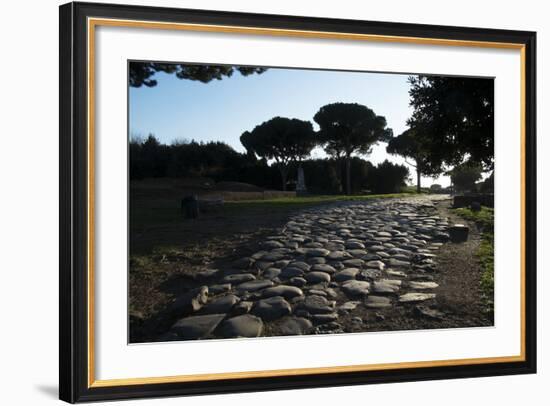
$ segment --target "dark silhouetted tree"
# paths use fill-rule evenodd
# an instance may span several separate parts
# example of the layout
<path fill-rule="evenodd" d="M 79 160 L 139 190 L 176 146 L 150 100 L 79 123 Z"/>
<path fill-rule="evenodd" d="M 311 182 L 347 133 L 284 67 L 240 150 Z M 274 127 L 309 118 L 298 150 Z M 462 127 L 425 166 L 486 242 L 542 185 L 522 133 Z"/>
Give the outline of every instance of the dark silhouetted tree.
<path fill-rule="evenodd" d="M 370 169 L 370 173 L 367 179 L 367 186 L 370 191 L 377 194 L 398 193 L 406 185 L 406 181 L 409 176 L 409 169 L 403 165 L 394 164 L 386 160 L 385 161 Z"/>
<path fill-rule="evenodd" d="M 452 183 L 454 187 L 457 192 L 476 192 L 476 182 L 483 176 L 481 175 L 482 171 L 481 166 L 475 163 L 470 162 L 466 162 L 453 168 L 449 173 Z"/>
<path fill-rule="evenodd" d="M 275 117 L 255 127 L 252 131 L 243 133 L 240 138 L 242 144 L 250 154 L 251 151 L 257 156 L 269 160 L 274 160 L 280 172 L 282 183 L 282 189 L 286 191 L 287 178 L 290 164 L 303 159 L 308 156 L 316 144 L 316 135 L 310 122 L 297 119 L 292 119 L 281 117 Z"/>
<path fill-rule="evenodd" d="M 169 152 L 166 146 L 160 143 L 153 134 L 150 134 L 144 141 L 136 140 L 130 143 L 130 174 L 132 178 L 151 177 L 161 177 L 166 176 L 166 171 L 169 159 Z"/>
<path fill-rule="evenodd" d="M 421 193 L 421 179 L 422 175 L 429 176 L 436 176 L 442 172 L 441 166 L 437 167 L 430 165 L 430 157 L 426 145 L 426 140 L 421 137 L 414 129 L 408 129 L 398 136 L 393 138 L 389 141 L 386 149 L 388 153 L 400 155 L 405 158 L 406 163 L 415 168 L 416 172 L 416 183 L 417 193 Z M 407 161 L 407 159 L 414 161 L 414 163 Z"/>
<path fill-rule="evenodd" d="M 495 171 L 491 172 L 490 176 L 485 179 L 484 181 L 480 182 L 479 189 L 481 192 L 486 193 L 493 193 L 494 191 L 494 172 Z"/>
<path fill-rule="evenodd" d="M 153 87 L 157 85 L 157 81 L 153 77 L 158 72 L 163 72 L 169 74 L 173 74 L 180 79 L 185 79 L 207 83 L 213 80 L 220 80 L 226 77 L 231 77 L 233 73 L 237 72 L 244 76 L 263 73 L 266 69 L 261 67 L 248 67 L 215 65 L 197 65 L 183 64 L 144 62 L 133 61 L 129 63 L 129 85 L 132 87 L 140 87 L 142 86 Z"/>
<path fill-rule="evenodd" d="M 346 193 L 351 195 L 351 158 L 354 153 L 369 154 L 373 145 L 380 141 L 388 141 L 392 135 L 392 130 L 387 128 L 386 119 L 382 116 L 378 116 L 368 107 L 355 103 L 334 103 L 322 106 L 313 118 L 320 128 L 320 141 L 324 146 L 326 152 L 338 160 L 344 159 L 346 167 Z"/>
<path fill-rule="evenodd" d="M 315 194 L 337 194 L 341 189 L 338 163 L 333 159 L 310 159 L 302 162 L 301 164 L 304 170 L 305 181 L 308 191 Z"/>
<path fill-rule="evenodd" d="M 494 149 L 494 79 L 432 76 L 409 76 L 410 90 L 410 104 L 414 111 L 407 124 L 426 140 L 424 144 L 427 152 L 428 165 L 434 168 L 460 165 L 467 158 L 470 162 L 482 165 L 486 170 L 493 169 Z"/>
<path fill-rule="evenodd" d="M 270 167 L 265 159 L 259 160 L 255 157 L 235 151 L 231 146 L 219 141 L 202 142 L 178 140 L 169 145 L 160 143 L 153 135 L 144 140 L 135 136 L 130 140 L 129 149 L 130 162 L 129 163 L 131 180 L 155 177 L 188 178 L 202 177 L 211 179 L 217 182 L 230 181 L 250 183 L 260 187 L 272 189 L 279 185 L 279 170 L 275 167 Z"/>

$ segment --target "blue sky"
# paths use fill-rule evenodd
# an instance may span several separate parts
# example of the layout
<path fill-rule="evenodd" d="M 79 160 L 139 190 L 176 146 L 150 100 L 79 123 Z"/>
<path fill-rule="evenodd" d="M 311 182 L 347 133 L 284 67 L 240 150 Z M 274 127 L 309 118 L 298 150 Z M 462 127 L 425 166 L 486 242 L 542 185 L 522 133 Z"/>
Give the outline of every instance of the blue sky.
<path fill-rule="evenodd" d="M 244 77 L 237 73 L 229 78 L 212 81 L 206 84 L 195 81 L 177 79 L 174 75 L 159 73 L 155 75 L 158 85 L 151 87 L 129 88 L 129 120 L 131 136 L 145 137 L 152 132 L 161 142 L 169 144 L 175 140 L 224 141 L 241 153 L 245 151 L 238 139 L 242 133 L 275 116 L 280 116 L 311 121 L 316 129 L 318 129 L 312 118 L 321 106 L 334 102 L 353 102 L 366 105 L 379 115 L 385 116 L 389 127 L 398 135 L 407 128 L 406 121 L 410 115 L 407 75 L 374 73 L 271 68 L 262 74 Z M 403 158 L 385 153 L 386 143 L 374 147 L 373 153 L 365 158 L 376 164 L 386 159 L 398 163 L 404 163 Z M 425 178 L 423 183 L 426 187 L 435 182 L 445 185 L 450 183 L 445 176 L 436 180 Z M 313 151 L 313 157 L 324 157 L 324 152 L 319 148 Z M 411 168 L 411 176 L 415 171 Z"/>

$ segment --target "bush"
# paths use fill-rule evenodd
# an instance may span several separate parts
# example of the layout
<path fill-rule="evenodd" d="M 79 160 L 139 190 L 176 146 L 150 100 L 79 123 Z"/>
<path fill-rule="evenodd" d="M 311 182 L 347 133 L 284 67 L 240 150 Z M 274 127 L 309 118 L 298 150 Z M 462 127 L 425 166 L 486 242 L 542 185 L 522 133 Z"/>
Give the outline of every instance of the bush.
<path fill-rule="evenodd" d="M 361 159 L 357 157 L 353 157 L 351 161 L 351 190 L 353 194 L 364 194 L 367 190 L 371 190 L 369 183 L 369 178 L 373 176 L 373 172 L 374 167 L 371 162 Z"/>
<path fill-rule="evenodd" d="M 130 170 L 130 179 L 139 179 L 147 177 L 163 177 L 167 175 L 167 166 L 170 159 L 170 154 L 169 147 L 160 143 L 153 135 L 149 135 L 147 139 L 143 142 L 137 141 L 132 141 L 129 148 Z"/>
<path fill-rule="evenodd" d="M 307 160 L 302 162 L 301 165 L 304 171 L 304 176 L 306 187 L 309 193 L 316 194 L 334 194 L 341 193 L 342 187 L 339 174 L 339 164 L 333 159 L 317 159 L 315 160 Z M 295 178 L 295 169 L 291 175 Z"/>
<path fill-rule="evenodd" d="M 475 164 L 467 162 L 453 168 L 449 173 L 456 192 L 477 192 L 476 183 L 481 177 L 481 172 L 482 170 L 480 165 Z"/>
<path fill-rule="evenodd" d="M 280 189 L 280 175 L 276 167 L 263 159 L 258 159 L 253 155 L 239 153 L 230 146 L 222 142 L 199 143 L 194 141 L 188 142 L 179 142 L 169 145 L 161 144 L 152 134 L 145 141 L 133 140 L 129 144 L 130 166 L 130 179 L 156 178 L 161 177 L 184 178 L 210 178 L 217 182 L 229 181 L 247 183 L 266 189 Z M 379 194 L 400 192 L 409 173 L 406 167 L 386 161 L 375 167 L 368 161 L 354 156 L 351 160 L 351 186 L 353 194 L 363 194 L 367 191 Z M 345 177 L 345 164 L 343 160 L 329 159 L 311 159 L 302 162 L 307 190 L 313 194 L 342 194 Z M 288 180 L 296 179 L 296 164 L 291 169 Z"/>
<path fill-rule="evenodd" d="M 402 165 L 394 164 L 386 160 L 375 167 L 372 167 L 369 175 L 366 180 L 367 188 L 373 193 L 379 194 L 396 193 L 400 192 L 403 187 L 406 186 L 406 180 L 409 176 L 409 172 L 408 168 Z"/>
<path fill-rule="evenodd" d="M 265 160 L 258 160 L 254 157 L 237 152 L 230 146 L 222 142 L 199 143 L 194 141 L 188 142 L 180 142 L 169 145 L 160 144 L 152 134 L 145 141 L 133 140 L 129 144 L 130 166 L 130 179 L 136 179 L 166 177 L 180 178 L 191 177 L 202 177 L 213 178 L 216 182 L 225 181 L 235 181 L 252 184 L 266 188 L 276 188 L 280 182 L 277 170 L 269 165 Z"/>
<path fill-rule="evenodd" d="M 307 160 L 302 163 L 307 188 L 309 193 L 316 194 L 336 194 L 343 193 L 345 181 L 345 163 L 343 160 L 329 159 L 319 159 L 315 160 Z M 352 157 L 350 162 L 351 168 L 351 190 L 352 194 L 364 194 L 369 188 L 368 179 L 374 166 L 370 162 L 358 157 Z"/>

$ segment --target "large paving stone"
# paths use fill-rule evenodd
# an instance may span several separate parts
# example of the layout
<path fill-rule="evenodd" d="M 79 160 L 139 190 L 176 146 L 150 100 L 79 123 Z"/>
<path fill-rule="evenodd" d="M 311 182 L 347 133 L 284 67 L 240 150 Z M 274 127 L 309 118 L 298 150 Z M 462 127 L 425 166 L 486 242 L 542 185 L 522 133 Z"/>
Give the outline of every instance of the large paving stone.
<path fill-rule="evenodd" d="M 403 267 L 409 267 L 411 262 L 399 260 L 394 258 L 390 258 L 388 261 L 388 265 L 391 267 L 396 267 L 394 268 Z"/>
<path fill-rule="evenodd" d="M 263 251 L 259 251 L 251 255 L 250 258 L 251 258 L 255 261 L 259 260 L 261 257 L 268 253 L 268 251 L 262 250 Z"/>
<path fill-rule="evenodd" d="M 330 252 L 329 250 L 322 248 L 309 248 L 307 249 L 306 249 L 305 253 L 307 256 L 318 257 L 326 257 Z"/>
<path fill-rule="evenodd" d="M 396 277 L 400 277 L 404 278 L 408 276 L 407 275 L 405 272 L 398 270 L 389 269 L 385 272 L 390 276 Z"/>
<path fill-rule="evenodd" d="M 262 261 L 256 261 L 254 265 L 254 269 L 255 268 L 258 270 L 262 271 L 269 268 L 273 266 L 274 263 L 269 261 L 265 261 L 261 260 Z"/>
<path fill-rule="evenodd" d="M 331 260 L 343 260 L 349 258 L 349 254 L 343 251 L 331 251 L 327 257 L 327 258 Z"/>
<path fill-rule="evenodd" d="M 402 303 L 413 303 L 422 302 L 436 297 L 436 294 L 430 293 L 409 292 L 399 297 L 399 302 Z"/>
<path fill-rule="evenodd" d="M 370 281 L 372 281 L 380 277 L 381 272 L 377 270 L 373 269 L 365 269 L 360 272 L 356 277 L 358 279 Z"/>
<path fill-rule="evenodd" d="M 279 278 L 284 279 L 290 279 L 296 277 L 301 277 L 303 276 L 305 272 L 304 270 L 297 267 L 291 266 L 289 266 L 284 269 L 283 269 L 279 275 Z"/>
<path fill-rule="evenodd" d="M 396 280 L 382 279 L 372 283 L 372 291 L 376 293 L 387 294 L 393 294 L 398 292 L 401 286 L 401 280 Z"/>
<path fill-rule="evenodd" d="M 241 293 L 246 292 L 253 292 L 269 287 L 273 286 L 273 282 L 269 280 L 256 280 L 247 282 L 241 284 L 236 287 L 237 292 Z"/>
<path fill-rule="evenodd" d="M 203 280 L 213 278 L 219 274 L 219 270 L 217 269 L 209 269 L 199 272 L 195 275 L 195 279 L 199 280 Z"/>
<path fill-rule="evenodd" d="M 209 303 L 201 309 L 201 314 L 215 314 L 228 313 L 232 308 L 236 304 L 240 301 L 239 297 L 232 295 L 228 295 L 216 299 Z"/>
<path fill-rule="evenodd" d="M 312 314 L 332 313 L 334 310 L 334 302 L 329 301 L 325 297 L 317 295 L 308 295 L 305 299 L 301 304 L 301 308 Z"/>
<path fill-rule="evenodd" d="M 280 269 L 272 267 L 265 269 L 262 273 L 262 278 L 272 280 L 280 275 L 281 271 L 281 269 Z"/>
<path fill-rule="evenodd" d="M 279 296 L 274 296 L 269 298 L 258 300 L 250 312 L 256 315 L 267 321 L 274 320 L 289 314 L 292 312 L 291 306 L 283 297 Z"/>
<path fill-rule="evenodd" d="M 312 323 L 308 319 L 300 317 L 289 317 L 282 322 L 278 327 L 278 333 L 281 335 L 300 335 L 309 333 L 312 328 Z"/>
<path fill-rule="evenodd" d="M 321 324 L 333 322 L 337 320 L 338 318 L 338 314 L 336 313 L 324 313 L 320 314 L 311 314 L 310 319 L 316 324 Z"/>
<path fill-rule="evenodd" d="M 329 274 L 322 272 L 318 272 L 314 271 L 306 274 L 304 277 L 309 283 L 326 283 L 330 282 L 331 278 Z"/>
<path fill-rule="evenodd" d="M 298 287 L 302 287 L 306 285 L 307 283 L 306 279 L 305 279 L 301 277 L 292 277 L 294 278 L 290 278 L 288 281 L 289 284 Z"/>
<path fill-rule="evenodd" d="M 232 285 L 230 283 L 226 283 L 222 284 L 208 285 L 209 293 L 215 294 L 213 295 L 228 292 L 231 290 Z"/>
<path fill-rule="evenodd" d="M 343 270 L 338 272 L 334 275 L 333 279 L 338 282 L 342 282 L 355 279 L 358 273 L 359 273 L 359 269 L 357 268 L 347 268 Z"/>
<path fill-rule="evenodd" d="M 454 243 L 458 243 L 467 241 L 468 237 L 469 229 L 468 227 L 462 224 L 455 224 L 449 228 L 449 232 L 450 240 Z"/>
<path fill-rule="evenodd" d="M 348 259 L 343 261 L 344 266 L 349 267 L 355 267 L 359 268 L 365 265 L 365 261 L 361 259 L 354 258 L 352 259 Z"/>
<path fill-rule="evenodd" d="M 249 257 L 244 257 L 237 260 L 232 263 L 232 266 L 237 269 L 247 269 L 249 268 L 254 264 L 255 260 Z"/>
<path fill-rule="evenodd" d="M 334 274 L 336 271 L 336 269 L 330 265 L 328 264 L 323 264 L 317 264 L 313 265 L 310 269 L 310 271 L 317 271 L 326 273 L 330 274 Z"/>
<path fill-rule="evenodd" d="M 257 278 L 252 274 L 248 273 L 243 273 L 241 274 L 234 274 L 228 275 L 223 278 L 222 279 L 222 283 L 227 283 L 238 284 L 254 280 Z"/>
<path fill-rule="evenodd" d="M 203 286 L 198 288 L 190 290 L 190 291 L 180 296 L 171 304 L 170 308 L 170 312 L 175 315 L 183 315 L 192 313 L 198 311 L 203 305 L 207 303 L 209 290 L 207 286 Z"/>
<path fill-rule="evenodd" d="M 367 296 L 370 291 L 370 283 L 366 281 L 349 280 L 343 283 L 341 287 L 342 291 L 347 295 L 351 297 Z"/>
<path fill-rule="evenodd" d="M 437 283 L 428 281 L 425 282 L 411 281 L 410 280 L 409 285 L 410 288 L 418 290 L 433 289 L 437 288 L 439 286 Z"/>
<path fill-rule="evenodd" d="M 287 265 L 290 267 L 297 268 L 298 268 L 305 272 L 309 270 L 311 266 L 307 263 L 302 261 L 293 261 Z"/>
<path fill-rule="evenodd" d="M 281 269 L 285 268 L 291 261 L 289 260 L 278 260 L 280 261 L 276 261 L 273 265 L 274 268 Z"/>
<path fill-rule="evenodd" d="M 303 291 L 299 288 L 295 286 L 281 285 L 270 287 L 262 291 L 262 296 L 265 298 L 276 296 L 281 296 L 286 299 L 290 299 L 301 296 L 303 295 Z"/>
<path fill-rule="evenodd" d="M 235 304 L 231 310 L 231 315 L 236 316 L 244 314 L 249 313 L 253 306 L 254 302 L 250 301 L 241 301 L 236 304 Z"/>
<path fill-rule="evenodd" d="M 190 316 L 179 320 L 172 326 L 171 331 L 175 332 L 180 338 L 187 339 L 198 339 L 207 337 L 214 331 L 219 324 L 226 316 L 225 314 L 213 314 L 209 315 Z"/>
<path fill-rule="evenodd" d="M 280 248 L 284 247 L 284 244 L 278 241 L 274 240 L 269 240 L 271 241 L 266 241 L 262 243 L 262 247 L 266 248 L 267 249 L 271 249 Z"/>
<path fill-rule="evenodd" d="M 376 269 L 381 271 L 384 270 L 385 266 L 385 265 L 382 261 L 378 260 L 374 260 L 366 262 L 365 266 L 368 268 Z"/>
<path fill-rule="evenodd" d="M 365 245 L 363 243 L 356 241 L 348 241 L 345 245 L 347 250 L 361 249 L 365 249 Z"/>
<path fill-rule="evenodd" d="M 439 310 L 420 305 L 413 307 L 413 314 L 418 317 L 423 317 L 431 319 L 440 320 L 444 318 L 445 314 Z"/>
<path fill-rule="evenodd" d="M 229 319 L 224 322 L 221 327 L 222 335 L 227 338 L 244 337 L 259 337 L 263 333 L 264 325 L 260 318 L 249 314 L 238 316 Z"/>
<path fill-rule="evenodd" d="M 272 263 L 285 258 L 287 256 L 283 253 L 274 252 L 270 252 L 261 257 L 261 260 L 265 262 L 269 262 Z"/>
<path fill-rule="evenodd" d="M 371 308 L 375 309 L 391 307 L 391 300 L 387 297 L 371 295 L 369 295 L 365 301 L 365 305 L 367 308 Z"/>
<path fill-rule="evenodd" d="M 338 310 L 344 312 L 348 312 L 353 310 L 362 302 L 358 301 L 348 301 L 338 307 Z"/>
<path fill-rule="evenodd" d="M 327 297 L 330 298 L 334 299 L 338 297 L 336 290 L 331 287 L 327 288 L 326 287 L 323 291 L 325 292 Z M 335 285 L 336 288 L 338 284 L 334 283 Z M 330 287 L 330 284 L 329 285 Z"/>
<path fill-rule="evenodd" d="M 358 258 L 363 260 L 366 258 L 363 258 L 367 255 L 367 251 L 362 249 L 352 249 L 347 251 L 349 254 L 355 258 Z"/>

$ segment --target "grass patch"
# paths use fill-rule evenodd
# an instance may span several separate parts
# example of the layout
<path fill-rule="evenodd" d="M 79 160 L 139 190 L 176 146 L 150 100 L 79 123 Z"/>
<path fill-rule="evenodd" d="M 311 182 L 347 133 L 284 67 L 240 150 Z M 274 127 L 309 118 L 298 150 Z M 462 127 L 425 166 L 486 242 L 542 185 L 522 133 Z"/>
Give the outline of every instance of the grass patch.
<path fill-rule="evenodd" d="M 384 198 L 393 198 L 406 197 L 411 195 L 411 193 L 395 193 L 393 194 L 354 195 L 318 195 L 312 196 L 286 197 L 267 199 L 247 200 L 233 201 L 235 202 L 227 201 L 224 203 L 224 207 L 237 208 L 260 207 L 283 208 L 290 208 L 342 201 L 361 201 Z"/>
<path fill-rule="evenodd" d="M 494 209 L 482 206 L 481 210 L 476 212 L 468 208 L 462 208 L 454 209 L 456 214 L 468 220 L 475 222 L 481 232 L 482 240 L 479 248 L 476 254 L 480 262 L 482 268 L 482 272 L 480 286 L 488 315 L 492 318 L 494 314 Z"/>
<path fill-rule="evenodd" d="M 281 226 L 292 213 L 299 210 L 338 201 L 365 201 L 375 199 L 404 197 L 413 195 L 398 193 L 379 195 L 317 195 L 294 197 L 276 197 L 264 199 L 226 201 L 222 206 L 202 211 L 198 219 L 187 219 L 179 206 L 180 202 L 177 198 L 158 197 L 150 200 L 135 198 L 130 207 L 130 245 L 131 255 L 145 254 L 155 256 L 176 256 L 182 254 L 169 251 L 174 248 L 190 252 L 194 242 L 205 250 L 210 242 L 219 239 L 234 239 L 236 235 L 249 235 L 263 229 L 268 229 Z M 199 259 L 204 255 L 198 254 Z"/>
<path fill-rule="evenodd" d="M 481 265 L 483 270 L 480 283 L 482 292 L 487 309 L 488 314 L 492 317 L 494 312 L 494 234 L 483 233 L 483 238 L 477 253 Z"/>
<path fill-rule="evenodd" d="M 212 212 L 217 215 L 233 214 L 237 211 L 248 210 L 260 210 L 264 211 L 275 210 L 290 210 L 327 203 L 342 201 L 362 201 L 385 198 L 395 198 L 411 196 L 411 193 L 396 193 L 392 194 L 352 195 L 318 195 L 294 197 L 284 197 L 265 199 L 261 199 L 230 201 L 225 201 L 222 207 Z M 155 203 L 155 207 L 131 207 L 131 225 L 139 227 L 152 224 L 164 224 L 176 222 L 180 223 L 186 221 L 182 215 L 182 210 L 173 203 L 176 201 L 166 201 L 162 200 Z"/>
<path fill-rule="evenodd" d="M 431 192 L 429 188 L 425 187 L 421 187 L 421 188 L 420 192 L 417 192 L 417 186 L 415 185 L 410 185 L 402 187 L 401 191 L 402 193 L 419 194 L 428 194 Z"/>
<path fill-rule="evenodd" d="M 482 233 L 493 233 L 494 221 L 494 209 L 482 206 L 480 211 L 473 211 L 468 208 L 462 208 L 454 209 L 455 213 L 460 216 L 468 220 L 475 222 L 478 227 Z"/>

